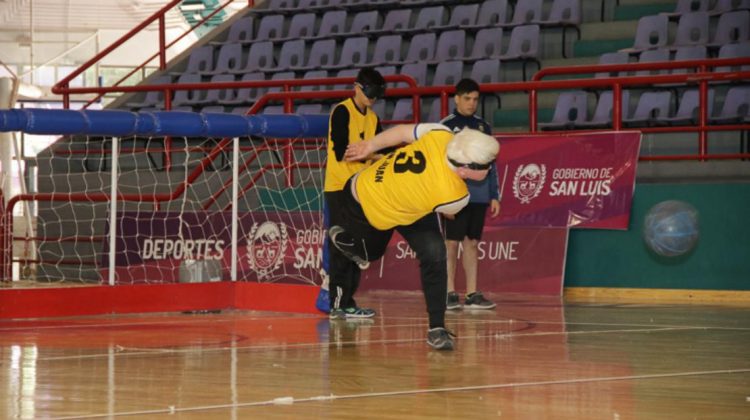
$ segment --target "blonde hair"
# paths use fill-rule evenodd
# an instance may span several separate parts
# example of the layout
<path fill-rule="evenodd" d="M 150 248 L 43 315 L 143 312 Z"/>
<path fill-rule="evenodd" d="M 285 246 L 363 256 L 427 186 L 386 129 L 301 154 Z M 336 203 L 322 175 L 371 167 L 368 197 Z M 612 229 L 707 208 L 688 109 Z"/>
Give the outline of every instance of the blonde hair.
<path fill-rule="evenodd" d="M 474 163 L 485 164 L 494 161 L 499 151 L 500 146 L 498 141 L 493 137 L 474 129 L 465 128 L 454 135 L 453 139 L 447 144 L 447 157 L 457 162 L 469 164 Z"/>

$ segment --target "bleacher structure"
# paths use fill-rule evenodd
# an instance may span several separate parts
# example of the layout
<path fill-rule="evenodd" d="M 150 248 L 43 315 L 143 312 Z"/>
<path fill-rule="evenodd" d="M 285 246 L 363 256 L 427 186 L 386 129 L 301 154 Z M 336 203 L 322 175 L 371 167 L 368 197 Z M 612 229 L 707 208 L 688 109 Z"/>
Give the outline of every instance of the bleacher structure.
<path fill-rule="evenodd" d="M 385 75 L 400 74 L 412 76 L 419 86 L 452 86 L 462 77 L 472 76 L 481 83 L 521 82 L 530 79 L 537 69 L 567 65 L 620 64 L 713 58 L 750 57 L 750 1 L 681 0 L 677 2 L 619 2 L 599 0 L 484 0 L 453 2 L 438 0 L 268 0 L 234 17 L 202 38 L 197 45 L 145 81 L 145 85 L 351 77 L 363 66 L 375 67 Z M 623 91 L 622 122 L 628 128 L 695 124 L 699 101 L 695 84 L 632 87 Z M 39 157 L 39 192 L 81 191 L 106 184 L 102 172 L 107 170 L 107 156 L 84 153 L 90 145 L 85 138 L 62 139 Z M 564 130 L 607 128 L 612 126 L 613 93 L 608 89 L 579 89 L 557 92 L 543 91 L 539 96 L 539 129 Z M 128 145 L 134 148 L 160 145 L 158 152 L 141 154 L 121 170 L 147 173 L 155 193 L 185 177 L 179 170 L 191 170 L 213 145 L 197 139 L 135 139 Z M 265 93 L 282 90 L 280 86 L 173 91 L 169 109 L 178 111 L 246 113 Z M 750 123 L 750 84 L 733 82 L 711 84 L 708 106 L 711 124 Z M 528 130 L 529 110 L 526 92 L 497 93 L 498 100 L 483 101 L 482 113 L 498 132 Z M 383 121 L 410 120 L 438 121 L 442 116 L 438 96 L 422 95 L 419 115 L 414 115 L 412 96 L 388 96 L 374 107 Z M 163 91 L 125 94 L 109 105 L 112 109 L 150 111 L 167 110 Z M 39 256 L 49 254 L 60 260 L 76 258 L 90 262 L 98 257 L 94 246 L 77 244 L 39 243 Z M 644 153 L 681 153 L 695 148 L 695 142 L 685 142 L 682 134 L 653 134 L 644 141 Z M 736 133 L 712 133 L 712 152 L 737 152 L 743 142 Z M 205 198 L 229 176 L 224 164 L 215 164 L 196 196 Z M 295 100 L 292 112 L 328 113 L 334 98 Z M 79 222 L 53 234 L 101 236 L 105 225 Z M 293 187 L 302 190 L 321 186 L 322 170 L 308 168 Z M 40 263 L 36 276 L 53 278 L 73 276 L 56 265 Z M 293 86 L 294 91 L 320 92 L 351 89 L 350 85 Z M 39 220 L 61 217 L 59 208 L 39 202 Z M 255 170 L 277 158 L 277 153 L 269 149 L 248 170 Z M 97 273 L 75 266 L 75 277 L 98 281 Z M 271 103 L 259 112 L 271 114 L 285 112 L 280 102 Z M 591 75 L 595 78 L 628 75 L 614 72 Z M 681 74 L 691 69 L 662 70 L 662 74 Z M 324 162 L 325 156 L 306 153 L 306 158 Z M 164 151 L 170 143 L 173 151 L 165 163 Z M 407 87 L 402 83 L 391 82 L 388 87 Z M 264 205 L 256 200 L 246 210 Z M 136 190 L 141 185 L 124 186 Z"/>

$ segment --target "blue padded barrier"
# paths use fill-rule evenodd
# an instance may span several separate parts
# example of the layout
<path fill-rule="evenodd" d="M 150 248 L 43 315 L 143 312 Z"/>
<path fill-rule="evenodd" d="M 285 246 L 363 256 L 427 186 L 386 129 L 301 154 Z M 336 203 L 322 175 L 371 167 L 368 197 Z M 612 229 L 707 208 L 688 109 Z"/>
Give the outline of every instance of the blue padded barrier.
<path fill-rule="evenodd" d="M 146 112 L 139 113 L 112 110 L 90 111 L 27 109 L 0 110 L 0 131 L 20 131 L 31 134 L 68 135 L 72 134 L 114 136 L 172 136 L 229 137 L 250 135 L 276 138 L 299 137 L 326 137 L 328 133 L 328 114 L 305 114 L 257 115 L 245 116 L 233 114 L 178 112 L 174 111 Z"/>

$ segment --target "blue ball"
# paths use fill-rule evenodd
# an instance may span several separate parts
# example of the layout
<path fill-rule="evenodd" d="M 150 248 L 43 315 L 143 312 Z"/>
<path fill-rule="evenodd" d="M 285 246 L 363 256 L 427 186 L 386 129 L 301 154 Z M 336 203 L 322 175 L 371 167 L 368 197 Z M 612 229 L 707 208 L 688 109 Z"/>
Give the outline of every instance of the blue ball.
<path fill-rule="evenodd" d="M 699 237 L 698 211 L 691 205 L 685 202 L 676 200 L 669 200 L 654 205 L 646 214 L 644 223 L 643 236 L 646 245 L 656 254 L 667 257 L 672 257 L 682 255 L 691 251 L 697 242 Z"/>

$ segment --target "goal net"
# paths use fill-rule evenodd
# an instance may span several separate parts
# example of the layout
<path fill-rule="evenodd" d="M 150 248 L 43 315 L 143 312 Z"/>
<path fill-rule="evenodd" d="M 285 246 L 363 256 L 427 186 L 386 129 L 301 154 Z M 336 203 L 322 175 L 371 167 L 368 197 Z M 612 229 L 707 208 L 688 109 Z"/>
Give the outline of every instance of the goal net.
<path fill-rule="evenodd" d="M 68 282 L 98 284 L 149 284 L 230 280 L 319 284 L 324 230 L 321 211 L 325 154 L 322 124 L 327 125 L 326 116 L 294 116 L 240 117 L 251 130 L 243 135 L 227 136 L 209 132 L 220 125 L 195 114 L 181 120 L 157 122 L 164 132 L 154 135 L 120 135 L 75 134 L 65 136 L 26 163 L 29 191 L 10 199 L 5 232 L 13 230 L 4 243 L 14 251 L 6 260 L 4 278 L 25 279 L 36 282 Z M 240 119 L 229 119 L 221 124 L 241 123 Z M 187 129 L 195 123 L 195 136 Z M 174 135 L 169 136 L 170 124 L 174 124 Z"/>

